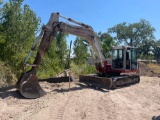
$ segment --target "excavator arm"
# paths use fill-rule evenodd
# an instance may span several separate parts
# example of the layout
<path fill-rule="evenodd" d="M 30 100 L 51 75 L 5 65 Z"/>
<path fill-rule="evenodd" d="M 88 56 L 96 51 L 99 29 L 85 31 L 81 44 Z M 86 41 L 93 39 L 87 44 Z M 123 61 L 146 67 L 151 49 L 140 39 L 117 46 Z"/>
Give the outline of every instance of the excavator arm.
<path fill-rule="evenodd" d="M 58 13 L 52 13 L 48 23 L 44 26 L 43 25 L 42 30 L 41 32 L 37 38 L 34 44 L 31 48 L 31 50 L 29 54 L 24 63 L 24 70 L 20 78 L 17 83 L 18 88 L 20 92 L 24 97 L 29 98 L 37 98 L 42 96 L 47 93 L 39 86 L 38 79 L 36 75 L 36 70 L 41 62 L 44 55 L 48 50 L 53 40 L 56 36 L 57 32 L 61 32 L 65 33 L 70 34 L 84 38 L 86 40 L 96 53 L 98 57 L 97 62 L 98 63 L 103 66 L 103 62 L 105 59 L 103 54 L 102 53 L 102 48 L 99 39 L 97 35 L 93 30 L 92 27 L 83 23 L 78 22 L 70 18 L 67 18 L 63 16 Z M 40 40 L 41 41 L 40 43 L 36 57 L 32 65 L 27 63 L 28 60 L 32 52 L 36 47 L 36 46 Z M 76 25 L 71 25 L 63 22 L 59 22 L 59 18 L 61 17 L 75 24 Z M 26 72 L 25 67 L 27 66 L 32 66 L 31 70 L 30 70 Z"/>

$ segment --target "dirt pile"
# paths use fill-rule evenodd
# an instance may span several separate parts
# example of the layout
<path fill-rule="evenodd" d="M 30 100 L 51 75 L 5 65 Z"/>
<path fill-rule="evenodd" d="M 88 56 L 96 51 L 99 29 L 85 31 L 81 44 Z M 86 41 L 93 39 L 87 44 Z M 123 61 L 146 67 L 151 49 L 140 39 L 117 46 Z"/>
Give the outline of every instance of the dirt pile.
<path fill-rule="evenodd" d="M 160 73 L 156 73 L 151 69 L 144 63 L 143 62 L 139 62 L 139 74 L 142 76 L 157 77 L 160 77 Z"/>

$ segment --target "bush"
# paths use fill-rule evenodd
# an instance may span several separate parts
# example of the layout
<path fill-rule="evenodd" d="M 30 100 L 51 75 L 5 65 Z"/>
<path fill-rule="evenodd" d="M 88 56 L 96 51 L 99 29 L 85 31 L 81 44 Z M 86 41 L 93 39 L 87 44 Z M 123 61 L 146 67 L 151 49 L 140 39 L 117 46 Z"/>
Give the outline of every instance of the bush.
<path fill-rule="evenodd" d="M 0 86 L 2 86 L 14 84 L 16 83 L 17 79 L 15 74 L 13 74 L 10 67 L 7 67 L 9 66 L 4 63 L 5 62 L 0 61 Z"/>
<path fill-rule="evenodd" d="M 94 73 L 96 73 L 96 69 L 94 65 L 90 65 L 87 63 L 80 65 L 75 65 L 75 63 L 71 63 L 71 69 L 73 73 L 76 78 L 79 78 L 79 75 L 84 75 Z"/>

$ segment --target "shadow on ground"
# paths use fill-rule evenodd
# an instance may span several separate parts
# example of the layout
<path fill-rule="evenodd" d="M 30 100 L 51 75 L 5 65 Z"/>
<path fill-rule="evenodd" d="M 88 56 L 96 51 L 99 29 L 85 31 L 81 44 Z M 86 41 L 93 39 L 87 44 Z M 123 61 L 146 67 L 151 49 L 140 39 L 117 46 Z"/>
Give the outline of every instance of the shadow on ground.
<path fill-rule="evenodd" d="M 109 92 L 109 90 L 107 89 L 103 89 L 99 87 L 86 85 L 82 83 L 77 83 L 78 86 L 76 87 L 72 87 L 68 89 L 56 89 L 52 91 L 60 92 L 64 92 L 75 91 L 85 89 L 92 89 L 102 92 Z"/>
<path fill-rule="evenodd" d="M 68 89 L 62 89 L 64 88 L 59 89 L 55 89 L 52 91 L 60 92 L 64 92 L 75 91 L 85 89 L 92 89 L 102 92 L 109 92 L 109 90 L 104 87 L 101 86 L 103 85 L 98 85 L 98 86 L 92 83 L 87 84 L 83 83 L 77 82 L 75 87 L 72 87 Z M 12 97 L 20 99 L 27 99 L 23 97 L 16 88 L 16 87 L 17 86 L 13 85 L 11 86 L 0 88 L 0 96 L 3 100 L 4 99 L 11 96 Z M 60 77 L 58 78 L 53 78 L 43 79 L 39 80 L 39 82 L 43 82 L 45 81 L 49 83 L 56 83 L 69 82 L 69 77 Z M 74 82 L 76 81 L 72 78 L 70 78 L 71 83 L 72 82 Z"/>
<path fill-rule="evenodd" d="M 160 120 L 160 115 L 158 116 L 154 116 L 153 115 L 152 120 Z"/>
<path fill-rule="evenodd" d="M 20 99 L 24 99 L 24 97 L 20 94 L 18 90 L 11 90 L 13 91 L 8 90 L 7 91 L 1 92 L 0 91 L 0 96 L 3 100 L 4 99 L 8 97 L 11 97 Z"/>

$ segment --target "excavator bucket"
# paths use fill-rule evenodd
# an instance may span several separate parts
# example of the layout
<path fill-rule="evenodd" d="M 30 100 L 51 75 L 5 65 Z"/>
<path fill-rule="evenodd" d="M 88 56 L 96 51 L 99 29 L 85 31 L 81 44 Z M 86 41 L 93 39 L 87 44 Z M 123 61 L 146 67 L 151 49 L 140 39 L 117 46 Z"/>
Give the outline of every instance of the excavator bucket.
<path fill-rule="evenodd" d="M 23 73 L 17 83 L 17 86 L 22 96 L 26 97 L 24 98 L 29 98 L 33 99 L 34 98 L 38 98 L 46 94 L 46 93 L 41 87 L 38 82 L 38 79 L 36 75 L 28 73 Z"/>

